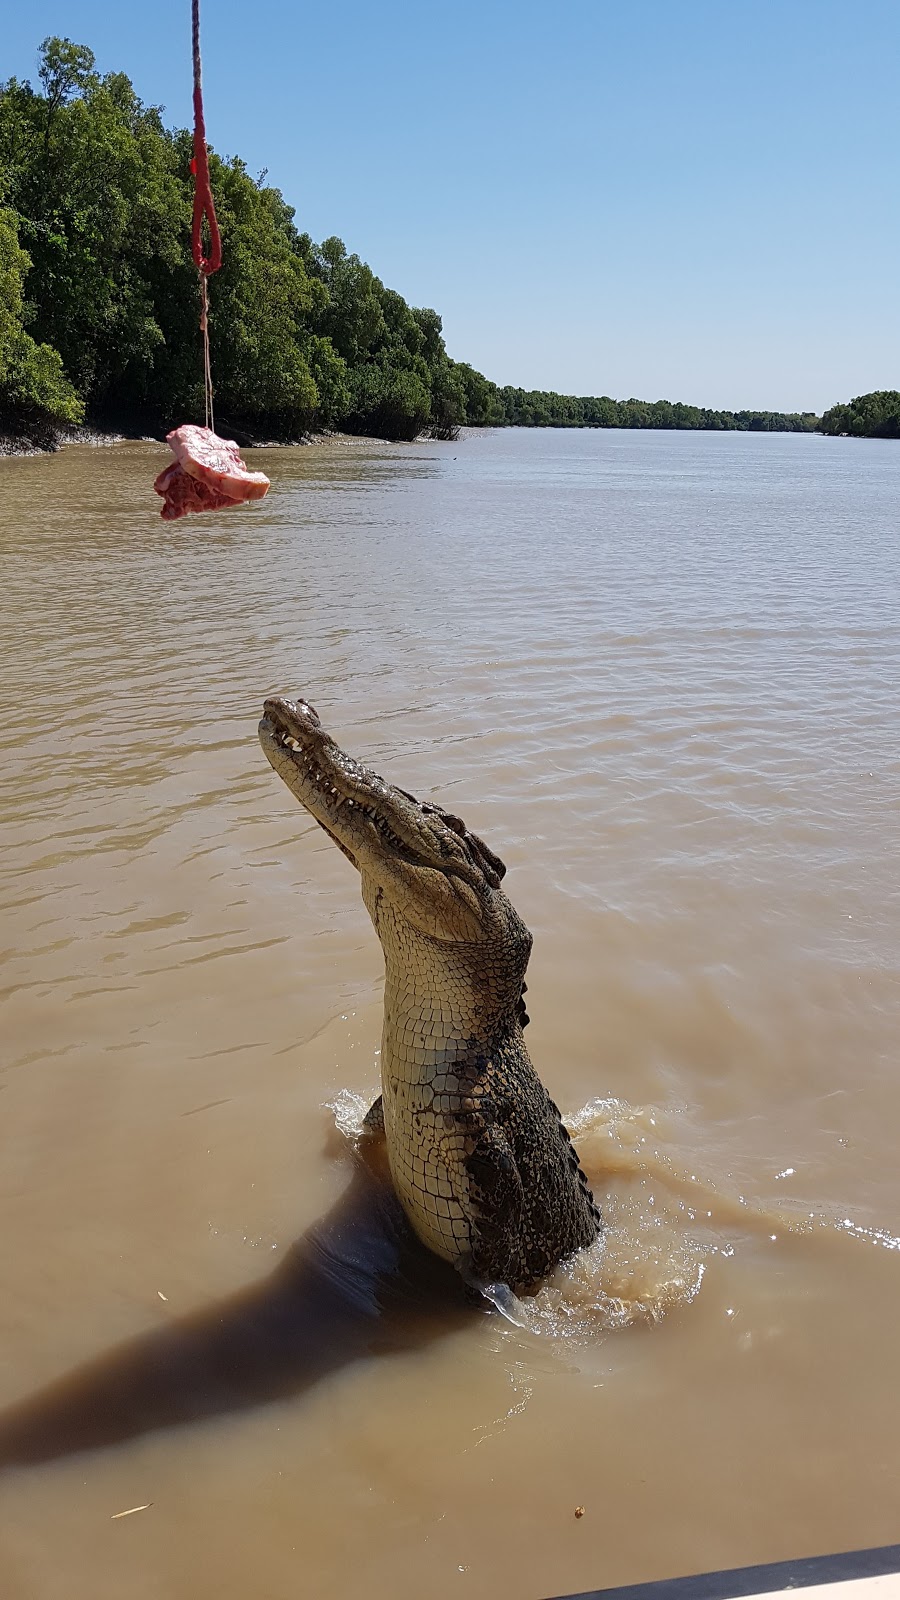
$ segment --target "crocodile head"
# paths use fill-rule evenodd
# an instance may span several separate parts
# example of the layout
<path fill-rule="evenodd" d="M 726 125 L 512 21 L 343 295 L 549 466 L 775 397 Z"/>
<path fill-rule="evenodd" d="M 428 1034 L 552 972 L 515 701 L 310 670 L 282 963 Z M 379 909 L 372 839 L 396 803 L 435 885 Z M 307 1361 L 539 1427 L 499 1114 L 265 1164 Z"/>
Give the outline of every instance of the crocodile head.
<path fill-rule="evenodd" d="M 525 961 L 531 938 L 499 886 L 506 866 L 459 818 L 392 785 L 345 753 L 325 731 L 314 708 L 306 700 L 267 699 L 258 731 L 262 747 L 276 773 L 362 875 L 363 897 L 385 946 L 386 921 L 401 919 L 409 929 L 432 940 L 467 944 L 526 939 Z"/>

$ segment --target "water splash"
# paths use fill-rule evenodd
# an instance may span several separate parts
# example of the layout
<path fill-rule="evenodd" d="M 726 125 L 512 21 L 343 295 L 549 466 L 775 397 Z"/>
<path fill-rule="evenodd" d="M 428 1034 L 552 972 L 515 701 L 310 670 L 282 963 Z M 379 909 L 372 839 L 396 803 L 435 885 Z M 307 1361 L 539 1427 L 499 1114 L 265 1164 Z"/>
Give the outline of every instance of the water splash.
<path fill-rule="evenodd" d="M 801 1234 L 822 1230 L 863 1241 L 888 1250 L 900 1250 L 900 1238 L 882 1226 L 860 1224 L 829 1205 L 791 1209 L 782 1202 L 771 1205 L 722 1189 L 712 1177 L 683 1169 L 677 1158 L 685 1148 L 683 1129 L 679 1130 L 679 1112 L 652 1107 L 636 1107 L 616 1098 L 591 1100 L 566 1122 L 577 1142 L 584 1167 L 600 1189 L 607 1177 L 645 1186 L 648 1206 L 657 1207 L 661 1195 L 678 1198 L 676 1206 L 688 1223 L 740 1229 L 743 1234 L 758 1234 L 760 1229 L 773 1239 L 778 1233 Z M 795 1175 L 796 1167 L 790 1166 L 773 1175 L 776 1183 Z M 733 1247 L 719 1245 L 712 1253 L 733 1254 Z M 676 1148 L 676 1157 L 662 1147 L 666 1140 Z"/>
<path fill-rule="evenodd" d="M 326 1102 L 326 1109 L 332 1112 L 336 1129 L 352 1147 L 357 1148 L 364 1134 L 363 1123 L 372 1101 L 372 1097 L 367 1098 L 348 1088 L 342 1088 L 332 1101 Z"/>
<path fill-rule="evenodd" d="M 595 1342 L 599 1334 L 635 1326 L 655 1324 L 676 1308 L 690 1304 L 700 1291 L 708 1257 L 716 1248 L 714 1243 L 692 1236 L 678 1220 L 646 1206 L 644 1197 L 608 1193 L 603 1204 L 605 1230 L 596 1243 L 556 1269 L 533 1293 L 512 1298 L 512 1304 L 501 1307 L 507 1319 L 532 1333 L 577 1344 Z"/>
<path fill-rule="evenodd" d="M 641 1325 L 651 1326 L 697 1299 L 711 1259 L 735 1255 L 735 1228 L 745 1237 L 825 1229 L 894 1250 L 900 1249 L 900 1239 L 881 1228 L 864 1226 L 821 1209 L 799 1213 L 753 1204 L 743 1195 L 721 1190 L 713 1179 L 684 1166 L 688 1149 L 683 1111 L 632 1105 L 618 1098 L 595 1098 L 565 1119 L 601 1207 L 604 1228 L 596 1243 L 559 1267 L 532 1292 L 517 1294 L 502 1282 L 476 1285 L 487 1303 L 510 1327 L 552 1340 L 565 1340 L 569 1346 L 594 1343 L 601 1334 Z M 329 1105 L 338 1131 L 356 1149 L 360 1149 L 369 1099 L 344 1088 Z"/>
<path fill-rule="evenodd" d="M 892 1234 L 887 1230 L 882 1228 L 857 1224 L 848 1218 L 844 1218 L 839 1221 L 830 1221 L 827 1223 L 841 1233 L 892 1251 L 900 1250 L 900 1237 Z"/>

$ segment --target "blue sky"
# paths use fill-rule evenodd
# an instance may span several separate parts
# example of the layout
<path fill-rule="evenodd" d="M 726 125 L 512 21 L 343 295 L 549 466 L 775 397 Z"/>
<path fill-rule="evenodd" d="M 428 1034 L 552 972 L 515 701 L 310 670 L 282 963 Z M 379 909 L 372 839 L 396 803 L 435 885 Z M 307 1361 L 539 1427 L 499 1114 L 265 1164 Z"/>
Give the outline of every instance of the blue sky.
<path fill-rule="evenodd" d="M 753 0 L 555 0 L 456 0 L 445 6 L 390 0 L 288 5 L 284 0 L 203 0 L 204 85 L 209 139 L 222 154 L 240 153 L 254 173 L 265 166 L 314 238 L 337 233 L 410 301 L 440 311 L 449 350 L 500 382 L 569 392 L 679 399 L 716 406 L 818 409 L 868 389 L 900 386 L 900 4 L 895 0 Z M 92 46 L 101 70 L 126 70 L 144 101 L 163 105 L 172 125 L 190 121 L 189 1 L 37 0 L 5 11 L 0 74 L 34 78 L 39 40 L 55 32 Z"/>

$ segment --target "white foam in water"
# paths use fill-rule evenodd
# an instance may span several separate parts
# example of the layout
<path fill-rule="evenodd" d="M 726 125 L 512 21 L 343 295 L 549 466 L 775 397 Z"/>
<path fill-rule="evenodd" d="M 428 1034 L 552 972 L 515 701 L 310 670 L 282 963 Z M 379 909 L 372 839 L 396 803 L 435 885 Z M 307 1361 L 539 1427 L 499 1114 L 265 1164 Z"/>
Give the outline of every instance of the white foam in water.
<path fill-rule="evenodd" d="M 355 1146 L 363 1135 L 363 1121 L 372 1102 L 349 1088 L 342 1088 L 334 1100 L 326 1103 L 326 1108 L 333 1113 L 335 1125 L 339 1133 Z"/>
<path fill-rule="evenodd" d="M 900 1250 L 900 1237 L 893 1235 L 883 1228 L 861 1226 L 856 1224 L 850 1218 L 845 1218 L 839 1221 L 831 1223 L 838 1231 L 879 1246 L 892 1251 Z"/>
<path fill-rule="evenodd" d="M 667 1312 L 694 1299 L 700 1289 L 705 1269 L 704 1257 L 716 1248 L 692 1238 L 672 1220 L 655 1216 L 648 1220 L 639 1207 L 608 1197 L 601 1205 L 606 1230 L 594 1244 L 561 1266 L 531 1294 L 521 1298 L 519 1320 L 533 1332 L 578 1343 L 594 1341 L 599 1333 L 660 1321 Z"/>

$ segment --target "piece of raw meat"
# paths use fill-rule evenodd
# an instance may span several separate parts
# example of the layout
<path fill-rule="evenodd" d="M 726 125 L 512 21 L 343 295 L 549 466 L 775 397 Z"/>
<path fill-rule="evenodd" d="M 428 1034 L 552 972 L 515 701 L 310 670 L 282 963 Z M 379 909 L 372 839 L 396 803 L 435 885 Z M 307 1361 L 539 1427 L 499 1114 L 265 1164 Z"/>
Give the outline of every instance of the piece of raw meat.
<path fill-rule="evenodd" d="M 268 478 L 262 473 L 248 471 L 234 441 L 220 438 L 208 429 L 188 424 L 170 432 L 166 440 L 180 464 L 190 476 L 201 479 L 233 500 L 250 500 L 262 498 L 270 486 Z"/>
<path fill-rule="evenodd" d="M 178 462 L 174 462 L 155 479 L 154 490 L 165 499 L 160 513 L 164 520 L 175 520 L 190 513 L 233 507 L 240 503 L 234 499 L 219 492 L 203 481 L 189 476 Z"/>
<path fill-rule="evenodd" d="M 248 471 L 234 441 L 221 439 L 208 429 L 188 424 L 172 431 L 166 438 L 177 460 L 157 476 L 154 489 L 165 501 L 160 515 L 166 520 L 173 520 L 192 512 L 219 509 L 262 498 L 270 487 L 269 479 L 262 473 Z"/>

